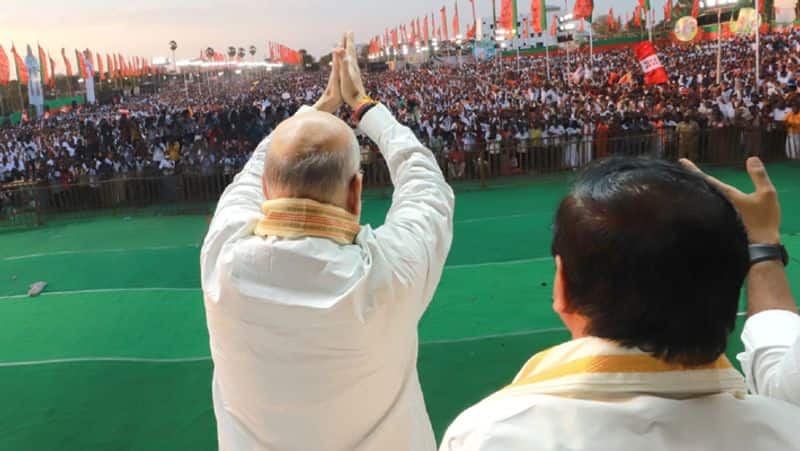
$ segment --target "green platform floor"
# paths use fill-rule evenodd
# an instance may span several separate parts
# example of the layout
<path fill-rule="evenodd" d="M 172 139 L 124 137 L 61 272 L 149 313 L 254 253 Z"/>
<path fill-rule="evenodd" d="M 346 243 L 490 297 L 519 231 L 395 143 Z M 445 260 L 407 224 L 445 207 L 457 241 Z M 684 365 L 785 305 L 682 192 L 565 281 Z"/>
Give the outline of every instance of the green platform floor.
<path fill-rule="evenodd" d="M 77 221 L 52 221 L 42 228 L 0 235 L 0 451 L 53 450 L 216 450 L 215 427 L 210 396 L 211 364 L 199 282 L 198 253 L 207 225 L 206 216 L 148 216 L 106 217 Z M 508 382 L 531 354 L 569 338 L 549 306 L 553 265 L 549 255 L 550 227 L 555 206 L 566 191 L 570 176 L 502 180 L 484 191 L 468 185 L 458 186 L 454 245 L 434 301 L 421 322 L 419 370 L 430 415 L 438 437 L 460 411 Z M 793 256 L 800 256 L 800 164 L 770 167 L 784 204 L 783 237 Z M 373 191 L 365 201 L 363 222 L 380 225 L 390 200 Z M 719 177 L 744 187 L 750 186 L 745 173 L 731 169 L 715 171 Z M 34 300 L 24 296 L 28 283 L 44 279 L 50 284 L 46 293 Z M 800 296 L 800 263 L 797 259 L 789 268 L 795 294 Z M 732 357 L 742 348 L 737 335 L 732 338 L 728 356 Z"/>

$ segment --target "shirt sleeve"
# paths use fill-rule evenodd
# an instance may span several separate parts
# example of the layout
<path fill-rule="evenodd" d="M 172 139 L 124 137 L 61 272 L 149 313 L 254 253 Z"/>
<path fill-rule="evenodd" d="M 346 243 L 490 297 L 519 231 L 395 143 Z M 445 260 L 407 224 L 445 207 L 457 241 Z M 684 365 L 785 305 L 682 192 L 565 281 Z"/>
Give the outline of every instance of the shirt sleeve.
<path fill-rule="evenodd" d="M 746 322 L 742 335 L 745 351 L 737 356 L 742 365 L 750 391 L 753 393 L 778 399 L 800 405 L 800 316 L 788 311 L 770 310 L 752 316 Z"/>
<path fill-rule="evenodd" d="M 395 187 L 392 203 L 384 224 L 375 231 L 377 241 L 386 260 L 392 268 L 393 279 L 401 285 L 421 290 L 422 313 L 431 299 L 440 279 L 453 238 L 454 193 L 444 178 L 433 153 L 421 144 L 410 129 L 398 123 L 386 107 L 379 104 L 366 113 L 359 128 L 378 145 L 387 163 L 392 181 Z"/>
<path fill-rule="evenodd" d="M 262 216 L 261 207 L 265 199 L 262 187 L 262 176 L 271 141 L 271 135 L 260 142 L 253 154 L 242 170 L 225 190 L 219 200 L 201 251 L 201 278 L 204 291 L 213 299 L 218 299 L 219 287 L 217 280 L 216 264 L 225 244 L 240 237 L 249 236 L 252 232 L 257 222 Z M 298 110 L 297 114 L 313 110 L 313 107 L 303 106 Z"/>

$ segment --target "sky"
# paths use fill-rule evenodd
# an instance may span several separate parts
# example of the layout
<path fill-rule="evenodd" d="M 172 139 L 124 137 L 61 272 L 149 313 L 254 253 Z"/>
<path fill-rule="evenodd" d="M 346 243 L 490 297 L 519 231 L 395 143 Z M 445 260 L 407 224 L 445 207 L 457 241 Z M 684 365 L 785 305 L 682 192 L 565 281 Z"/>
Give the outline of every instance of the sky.
<path fill-rule="evenodd" d="M 409 22 L 412 18 L 435 12 L 438 24 L 441 5 L 447 5 L 448 22 L 452 16 L 454 2 L 458 3 L 463 30 L 471 19 L 470 0 L 159 0 L 0 0 L 0 45 L 9 50 L 13 40 L 22 54 L 25 44 L 41 43 L 57 62 L 57 72 L 63 72 L 63 64 L 57 56 L 63 46 L 74 59 L 74 48 L 87 48 L 103 54 L 111 52 L 148 57 L 169 56 L 168 41 L 175 40 L 178 44 L 177 59 L 197 57 L 201 49 L 210 46 L 220 51 L 231 45 L 248 48 L 254 44 L 258 49 L 257 57 L 262 60 L 267 52 L 267 41 L 277 41 L 296 49 L 304 48 L 317 57 L 329 52 L 344 30 L 354 30 L 358 42 L 365 42 L 386 28 Z M 595 0 L 595 15 L 606 14 L 610 6 L 618 14 L 633 10 L 637 0 Z M 491 16 L 491 0 L 476 0 L 479 18 Z M 530 0 L 517 0 L 520 13 L 530 10 Z M 664 0 L 651 1 L 659 16 L 663 10 Z M 564 5 L 565 0 L 548 0 L 548 5 Z M 575 0 L 566 0 L 571 8 Z M 500 0 L 496 0 L 499 14 Z"/>

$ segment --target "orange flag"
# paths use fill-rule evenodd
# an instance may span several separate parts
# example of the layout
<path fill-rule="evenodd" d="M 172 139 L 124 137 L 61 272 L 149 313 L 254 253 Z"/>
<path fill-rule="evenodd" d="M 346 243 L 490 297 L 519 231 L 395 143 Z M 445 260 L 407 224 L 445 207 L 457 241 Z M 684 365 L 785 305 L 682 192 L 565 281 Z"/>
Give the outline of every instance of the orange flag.
<path fill-rule="evenodd" d="M 8 85 L 10 78 L 10 67 L 8 57 L 5 51 L 0 44 L 0 86 Z"/>
<path fill-rule="evenodd" d="M 38 52 L 40 64 L 41 77 L 41 81 L 43 86 L 50 86 L 50 72 L 48 69 L 48 63 L 46 55 L 44 51 L 41 46 L 37 44 L 38 48 Z"/>
<path fill-rule="evenodd" d="M 48 57 L 50 65 L 50 77 L 51 87 L 55 87 L 56 86 L 55 77 L 55 65 L 56 65 L 55 61 L 49 53 L 48 52 Z"/>
<path fill-rule="evenodd" d="M 500 17 L 498 20 L 498 27 L 504 30 L 509 33 L 513 30 L 515 23 L 516 19 L 514 16 L 514 0 L 502 0 Z"/>
<path fill-rule="evenodd" d="M 458 5 L 457 1 L 455 1 L 453 21 L 452 26 L 453 24 L 453 36 L 455 40 L 460 34 L 459 17 Z"/>
<path fill-rule="evenodd" d="M 28 84 L 28 76 L 27 69 L 22 58 L 19 56 L 13 43 L 12 44 L 11 51 L 15 62 L 17 79 L 20 84 Z"/>
<path fill-rule="evenodd" d="M 691 14 L 692 17 L 697 18 L 699 14 L 699 0 L 694 0 L 693 3 Z M 762 0 L 761 4 L 762 4 L 766 3 Z"/>
<path fill-rule="evenodd" d="M 101 54 L 97 52 L 96 56 L 97 60 L 97 69 L 99 73 L 100 80 L 103 81 L 106 79 L 103 64 L 103 59 Z"/>
<path fill-rule="evenodd" d="M 443 36 L 439 37 L 444 40 L 449 40 L 447 21 L 446 8 L 444 5 L 441 9 L 442 22 L 441 23 L 440 30 L 443 30 Z"/>
<path fill-rule="evenodd" d="M 65 49 L 63 47 L 61 51 L 61 52 L 63 60 L 65 64 L 65 68 L 66 72 L 68 78 L 71 78 L 73 76 L 72 67 L 70 62 L 65 53 Z"/>
<path fill-rule="evenodd" d="M 108 75 L 109 80 L 113 80 L 114 78 L 113 67 L 113 63 L 111 54 L 106 54 L 106 59 Z"/>

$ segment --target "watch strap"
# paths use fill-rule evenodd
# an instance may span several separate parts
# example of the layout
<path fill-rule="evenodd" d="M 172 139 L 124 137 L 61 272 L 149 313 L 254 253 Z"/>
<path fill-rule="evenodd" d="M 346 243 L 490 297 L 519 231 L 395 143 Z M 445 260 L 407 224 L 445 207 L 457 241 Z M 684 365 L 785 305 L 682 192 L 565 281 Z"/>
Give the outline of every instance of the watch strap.
<path fill-rule="evenodd" d="M 789 262 L 789 258 L 787 250 L 784 245 L 760 244 L 752 244 L 749 246 L 750 262 L 750 266 L 766 261 L 781 261 L 785 267 Z"/>

